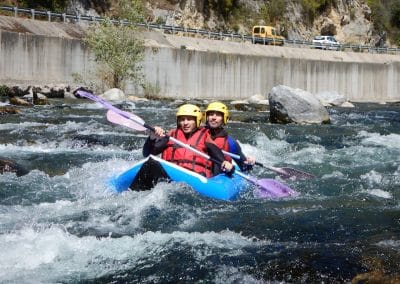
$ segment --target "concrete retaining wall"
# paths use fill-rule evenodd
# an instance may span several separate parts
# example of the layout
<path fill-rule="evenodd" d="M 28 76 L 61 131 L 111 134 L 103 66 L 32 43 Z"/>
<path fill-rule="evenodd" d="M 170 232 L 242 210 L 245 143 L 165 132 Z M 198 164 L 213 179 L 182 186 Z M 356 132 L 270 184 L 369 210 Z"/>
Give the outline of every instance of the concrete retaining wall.
<path fill-rule="evenodd" d="M 335 91 L 346 96 L 349 101 L 363 102 L 400 101 L 400 56 L 329 51 L 295 48 L 254 45 L 250 43 L 230 42 L 166 35 L 155 32 L 145 32 L 146 44 L 146 54 L 144 64 L 144 71 L 147 81 L 160 88 L 160 95 L 176 98 L 243 99 L 256 94 L 266 94 L 276 85 L 282 84 L 295 88 L 300 88 L 315 93 L 326 91 Z M 0 84 L 34 84 L 38 85 L 60 83 L 75 85 L 72 74 L 77 73 L 87 76 L 89 72 L 94 70 L 94 63 L 89 52 L 79 39 L 13 32 L 0 29 Z M 140 89 L 132 85 L 127 88 L 127 93 L 136 92 Z M 51 25 L 45 21 L 43 25 Z"/>
<path fill-rule="evenodd" d="M 64 83 L 69 84 L 73 81 L 72 73 L 85 73 L 93 67 L 89 60 L 90 54 L 85 47 L 81 40 L 41 36 L 2 31 L 0 31 L 0 84 L 33 84 L 37 85 L 53 83 Z"/>
<path fill-rule="evenodd" d="M 175 97 L 238 99 L 244 99 L 256 94 L 266 94 L 275 86 L 281 84 L 296 88 L 300 88 L 315 93 L 326 91 L 335 91 L 346 96 L 347 100 L 364 102 L 395 101 L 400 101 L 400 62 L 396 61 L 384 62 L 342 62 L 271 56 L 229 54 L 191 50 L 183 50 L 167 48 L 160 48 L 157 53 L 147 51 L 145 69 L 148 80 L 158 85 L 163 92 L 169 96 Z"/>

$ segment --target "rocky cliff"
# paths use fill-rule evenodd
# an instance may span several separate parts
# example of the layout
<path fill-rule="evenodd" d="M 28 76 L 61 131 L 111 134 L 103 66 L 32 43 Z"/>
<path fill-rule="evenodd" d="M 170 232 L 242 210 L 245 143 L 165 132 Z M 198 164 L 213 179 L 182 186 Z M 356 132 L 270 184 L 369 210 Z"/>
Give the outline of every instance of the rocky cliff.
<path fill-rule="evenodd" d="M 148 20 L 164 24 L 195 28 L 209 29 L 217 31 L 236 32 L 243 34 L 250 34 L 252 26 L 258 24 L 266 24 L 266 18 L 270 18 L 268 24 L 272 23 L 277 26 L 288 39 L 311 41 L 314 36 L 322 34 L 334 35 L 341 43 L 352 44 L 376 45 L 382 37 L 374 29 L 371 20 L 371 10 L 363 0 L 340 0 L 334 1 L 320 13 L 309 16 L 300 1 L 282 1 L 281 7 L 285 12 L 279 11 L 283 16 L 277 16 L 271 19 L 270 15 L 263 15 L 267 1 L 255 0 L 220 1 L 194 0 L 150 0 L 144 1 L 148 12 Z M 68 8 L 70 12 L 94 15 L 101 13 L 108 9 L 112 9 L 111 4 L 109 7 L 101 6 L 101 10 L 95 3 L 104 1 L 71 0 Z M 236 8 L 232 8 L 228 12 L 215 4 L 217 2 L 234 3 Z"/>

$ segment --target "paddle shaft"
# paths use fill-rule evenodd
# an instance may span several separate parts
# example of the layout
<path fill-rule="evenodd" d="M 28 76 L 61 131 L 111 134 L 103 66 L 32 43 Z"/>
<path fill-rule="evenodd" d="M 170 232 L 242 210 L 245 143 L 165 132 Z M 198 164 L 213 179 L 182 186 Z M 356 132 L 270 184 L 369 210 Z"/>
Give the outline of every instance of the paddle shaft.
<path fill-rule="evenodd" d="M 278 168 L 273 167 L 269 166 L 267 166 L 259 162 L 255 162 L 255 165 L 257 165 L 267 169 L 269 169 L 276 172 L 280 174 L 284 174 L 286 173 Z M 235 159 L 237 159 L 241 160 L 241 159 L 240 155 L 239 155 L 229 152 L 222 150 L 222 151 L 225 155 L 229 155 L 231 157 Z"/>

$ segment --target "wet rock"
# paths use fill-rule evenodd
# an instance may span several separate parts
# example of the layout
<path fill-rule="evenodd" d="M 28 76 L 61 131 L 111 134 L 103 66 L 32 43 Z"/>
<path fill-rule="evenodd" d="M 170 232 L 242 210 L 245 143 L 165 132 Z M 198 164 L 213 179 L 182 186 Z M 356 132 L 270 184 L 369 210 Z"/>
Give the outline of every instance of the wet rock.
<path fill-rule="evenodd" d="M 328 123 L 331 121 L 328 113 L 324 106 L 309 92 L 299 89 L 295 89 L 282 85 L 273 87 L 269 95 L 270 111 L 270 121 L 273 123 L 296 123 L 303 124 Z"/>
<path fill-rule="evenodd" d="M 123 91 L 117 88 L 113 88 L 108 90 L 101 95 L 102 98 L 106 100 L 122 100 L 126 99 L 126 97 Z"/>
<path fill-rule="evenodd" d="M 22 176 L 27 174 L 28 172 L 28 170 L 27 170 L 20 165 L 15 162 L 15 161 L 2 157 L 0 157 L 0 174 L 3 174 L 9 172 L 16 173 L 17 176 Z"/>
<path fill-rule="evenodd" d="M 76 97 L 75 97 L 73 93 L 67 92 L 64 94 L 64 98 L 67 99 L 73 99 L 74 100 L 78 98 Z"/>
<path fill-rule="evenodd" d="M 149 99 L 141 97 L 138 97 L 136 96 L 131 95 L 127 97 L 127 100 L 135 102 L 148 102 L 149 100 Z"/>
<path fill-rule="evenodd" d="M 49 104 L 48 101 L 47 97 L 45 95 L 38 93 L 33 93 L 31 94 L 30 94 L 23 96 L 23 99 L 35 105 L 45 105 Z"/>
<path fill-rule="evenodd" d="M 11 114 L 16 114 L 20 113 L 20 110 L 14 107 L 6 106 L 0 106 L 0 115 Z"/>
<path fill-rule="evenodd" d="M 59 85 L 50 86 L 50 93 L 45 95 L 49 98 L 64 98 L 66 93 L 67 93 L 70 91 L 70 87 L 64 84 L 57 84 Z M 43 91 L 43 87 L 42 89 L 40 92 L 40 93 L 44 93 Z"/>
<path fill-rule="evenodd" d="M 345 96 L 339 94 L 339 93 L 332 91 L 324 91 L 326 92 L 321 92 L 316 94 L 316 96 L 324 106 L 338 106 L 344 103 L 346 100 Z"/>
<path fill-rule="evenodd" d="M 355 107 L 352 103 L 348 102 L 345 102 L 341 104 L 340 107 L 350 108 L 354 108 Z"/>
<path fill-rule="evenodd" d="M 384 283 L 391 284 L 400 283 L 400 273 L 393 273 L 393 271 L 390 271 L 389 266 L 385 265 L 384 261 L 378 257 L 372 256 L 364 256 L 363 261 L 364 265 L 368 268 L 369 272 L 361 273 L 357 274 L 351 281 L 352 284 L 373 283 Z"/>
<path fill-rule="evenodd" d="M 230 102 L 230 106 L 231 104 L 235 110 L 242 111 L 246 111 L 250 110 L 250 106 L 248 101 L 246 100 L 235 100 Z"/>
<path fill-rule="evenodd" d="M 10 89 L 9 97 L 21 97 L 29 93 L 29 88 L 25 88 L 22 86 L 12 86 Z"/>
<path fill-rule="evenodd" d="M 10 103 L 14 105 L 29 106 L 33 106 L 33 104 L 25 100 L 14 96 L 9 99 Z"/>

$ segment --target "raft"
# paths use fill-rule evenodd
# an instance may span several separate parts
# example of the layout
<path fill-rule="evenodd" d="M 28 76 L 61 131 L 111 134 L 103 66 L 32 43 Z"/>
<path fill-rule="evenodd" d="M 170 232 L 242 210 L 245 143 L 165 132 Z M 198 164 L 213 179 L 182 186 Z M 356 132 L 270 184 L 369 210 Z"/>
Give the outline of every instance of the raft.
<path fill-rule="evenodd" d="M 223 200 L 233 200 L 237 198 L 241 192 L 247 188 L 248 184 L 244 178 L 238 175 L 234 175 L 230 177 L 224 174 L 220 174 L 210 178 L 207 178 L 201 175 L 164 160 L 156 156 L 151 155 L 146 158 L 138 162 L 125 172 L 109 180 L 109 186 L 114 191 L 118 193 L 128 190 L 140 191 L 145 190 L 149 190 L 154 187 L 157 183 L 163 181 L 184 183 L 188 185 L 199 194 L 216 199 Z"/>

